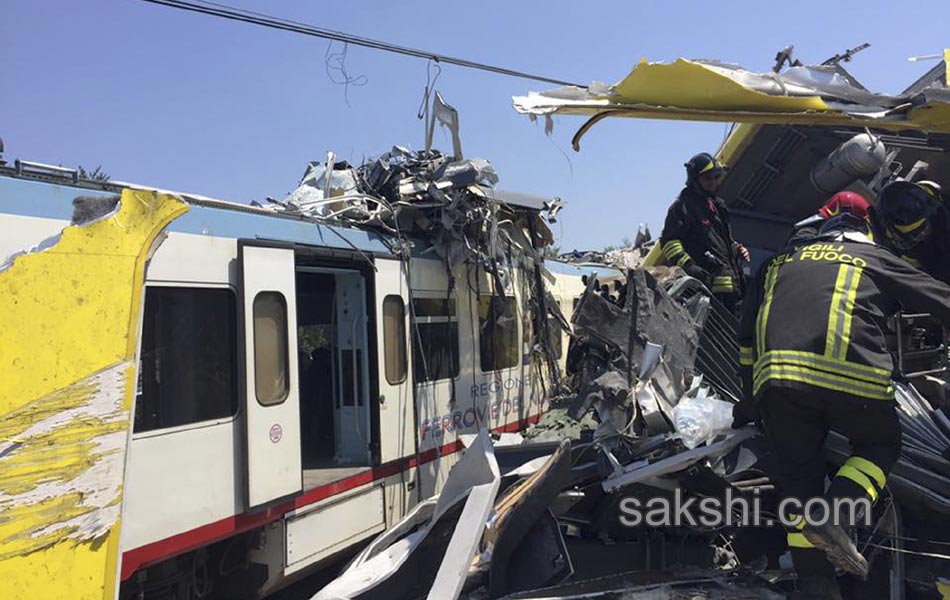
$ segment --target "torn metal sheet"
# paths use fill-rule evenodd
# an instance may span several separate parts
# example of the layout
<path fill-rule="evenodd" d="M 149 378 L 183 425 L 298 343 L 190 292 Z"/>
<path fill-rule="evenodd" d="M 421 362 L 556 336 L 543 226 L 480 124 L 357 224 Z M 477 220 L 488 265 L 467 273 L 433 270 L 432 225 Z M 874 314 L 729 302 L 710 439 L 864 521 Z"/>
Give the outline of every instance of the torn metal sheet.
<path fill-rule="evenodd" d="M 569 552 L 553 509 L 546 509 L 544 513 L 529 529 L 512 555 L 506 559 L 507 583 L 502 593 L 509 593 L 522 590 L 530 590 L 563 582 L 573 574 L 574 570 Z"/>
<path fill-rule="evenodd" d="M 439 496 L 419 505 L 398 523 L 372 541 L 361 553 L 356 556 L 342 573 L 314 596 L 314 600 L 328 600 L 413 597 L 421 590 L 438 590 L 447 598 L 457 597 L 463 583 L 500 483 L 500 475 L 487 429 L 482 429 L 476 439 L 453 467 Z M 436 559 L 446 568 L 432 569 Z"/>
<path fill-rule="evenodd" d="M 570 480 L 571 457 L 571 441 L 563 440 L 556 451 L 542 467 L 523 480 L 515 484 L 496 505 L 491 528 L 486 531 L 485 542 L 491 549 L 491 559 L 488 573 L 489 593 L 493 598 L 511 592 L 547 584 L 562 570 L 556 568 L 553 573 L 536 572 L 533 577 L 524 574 L 519 578 L 511 569 L 511 562 L 532 549 L 522 547 L 525 538 L 547 511 L 550 505 Z"/>
<path fill-rule="evenodd" d="M 456 599 L 462 591 L 472 562 L 480 543 L 487 519 L 492 510 L 494 501 L 500 485 L 500 478 L 497 465 L 491 460 L 495 476 L 491 482 L 476 485 L 471 488 L 463 510 L 430 589 L 427 598 L 431 600 Z"/>
<path fill-rule="evenodd" d="M 7 370 L 0 380 L 0 515 L 0 598 L 114 598 L 119 549 L 119 512 L 137 369 L 136 356 L 146 261 L 162 239 L 163 228 L 187 210 L 186 204 L 176 197 L 153 192 L 125 190 L 116 207 L 114 201 L 78 216 L 82 225 L 67 226 L 55 240 L 17 258 L 0 274 L 0 360 Z"/>
<path fill-rule="evenodd" d="M 704 59 L 690 60 L 681 58 L 669 63 L 651 63 L 643 60 L 621 81 L 611 86 L 596 82 L 587 88 L 565 87 L 545 92 L 532 92 L 512 99 L 515 110 L 534 118 L 556 114 L 592 116 L 574 137 L 574 148 L 578 150 L 580 138 L 598 121 L 611 116 L 662 119 L 749 123 L 865 126 L 895 130 L 908 129 L 950 133 L 950 89 L 929 88 L 910 95 L 893 96 L 869 93 L 842 75 L 839 66 L 804 66 L 791 68 L 781 74 L 751 72 L 737 66 Z"/>
<path fill-rule="evenodd" d="M 671 457 L 648 464 L 636 463 L 627 467 L 603 480 L 602 485 L 605 492 L 614 492 L 628 485 L 675 472 L 679 471 L 703 459 L 718 457 L 727 453 L 742 442 L 759 434 L 754 428 L 748 427 L 737 431 L 725 439 L 711 444 L 682 452 Z"/>

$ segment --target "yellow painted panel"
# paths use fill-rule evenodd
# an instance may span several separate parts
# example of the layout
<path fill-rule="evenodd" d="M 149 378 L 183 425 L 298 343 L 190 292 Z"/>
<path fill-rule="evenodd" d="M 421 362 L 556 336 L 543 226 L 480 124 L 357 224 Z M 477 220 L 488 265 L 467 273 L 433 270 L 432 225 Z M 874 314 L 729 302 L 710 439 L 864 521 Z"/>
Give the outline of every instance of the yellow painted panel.
<path fill-rule="evenodd" d="M 671 63 L 652 63 L 642 62 L 635 67 L 627 77 L 614 87 L 617 97 L 610 100 L 619 104 L 641 104 L 710 110 L 783 112 L 818 111 L 830 110 L 828 106 L 819 96 L 794 97 L 769 95 L 746 87 L 708 66 L 681 58 Z"/>
<path fill-rule="evenodd" d="M 750 123 L 738 123 L 730 133 L 717 154 L 717 158 L 728 166 L 735 164 L 747 147 L 755 137 L 759 129 L 758 125 Z"/>
<path fill-rule="evenodd" d="M 145 263 L 167 224 L 187 210 L 187 205 L 176 197 L 152 192 L 124 190 L 116 212 L 87 225 L 67 227 L 52 247 L 20 256 L 0 277 L 0 546 L 0 599 L 110 599 L 114 597 L 118 558 L 121 493 L 136 377 L 135 353 L 137 345 Z"/>
<path fill-rule="evenodd" d="M 933 132 L 950 132 L 950 104 L 942 102 L 931 102 L 923 106 L 911 110 L 909 114 L 910 120 L 920 129 Z"/>

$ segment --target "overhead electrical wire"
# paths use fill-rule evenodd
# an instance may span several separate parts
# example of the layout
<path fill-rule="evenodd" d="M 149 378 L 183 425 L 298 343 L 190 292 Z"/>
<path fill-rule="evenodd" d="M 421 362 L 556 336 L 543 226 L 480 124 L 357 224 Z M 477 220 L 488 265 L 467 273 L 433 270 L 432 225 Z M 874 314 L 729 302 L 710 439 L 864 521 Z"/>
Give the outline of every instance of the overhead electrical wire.
<path fill-rule="evenodd" d="M 588 87 L 579 84 L 501 67 L 453 57 L 419 49 L 353 35 L 291 20 L 274 17 L 266 14 L 232 7 L 214 2 L 179 0 L 140 0 L 145 2 L 275 29 L 316 37 L 427 60 L 519 78 L 557 85 L 574 86 L 582 88 Z"/>

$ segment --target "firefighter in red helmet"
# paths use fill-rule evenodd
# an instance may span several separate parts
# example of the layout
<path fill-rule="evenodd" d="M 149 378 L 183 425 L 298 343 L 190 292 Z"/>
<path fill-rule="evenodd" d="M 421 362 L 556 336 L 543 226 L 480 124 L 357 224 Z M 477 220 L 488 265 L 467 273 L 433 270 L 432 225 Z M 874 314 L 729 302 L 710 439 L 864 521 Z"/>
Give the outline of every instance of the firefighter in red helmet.
<path fill-rule="evenodd" d="M 865 198 L 856 192 L 842 191 L 835 194 L 820 208 L 816 214 L 795 224 L 792 234 L 785 246 L 794 246 L 799 243 L 815 237 L 826 220 L 842 214 L 849 213 L 864 221 L 869 221 L 869 203 Z"/>

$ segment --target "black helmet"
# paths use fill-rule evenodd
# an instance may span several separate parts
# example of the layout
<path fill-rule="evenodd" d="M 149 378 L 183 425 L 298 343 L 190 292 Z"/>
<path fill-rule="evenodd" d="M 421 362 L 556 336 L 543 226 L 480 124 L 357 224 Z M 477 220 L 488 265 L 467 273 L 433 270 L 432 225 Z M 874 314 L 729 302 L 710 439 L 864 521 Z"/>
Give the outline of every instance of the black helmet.
<path fill-rule="evenodd" d="M 701 174 L 721 175 L 725 173 L 727 169 L 726 166 L 712 155 L 704 152 L 695 155 L 684 165 L 687 172 L 687 184 L 693 183 Z"/>
<path fill-rule="evenodd" d="M 932 227 L 928 219 L 941 207 L 940 187 L 929 182 L 915 183 L 899 180 L 887 184 L 878 195 L 876 212 L 889 242 L 901 250 L 910 249 L 929 237 Z"/>
<path fill-rule="evenodd" d="M 847 232 L 854 232 L 866 235 L 870 234 L 869 223 L 864 219 L 849 212 L 843 212 L 825 221 L 820 228 L 817 237 L 825 237 Z"/>

